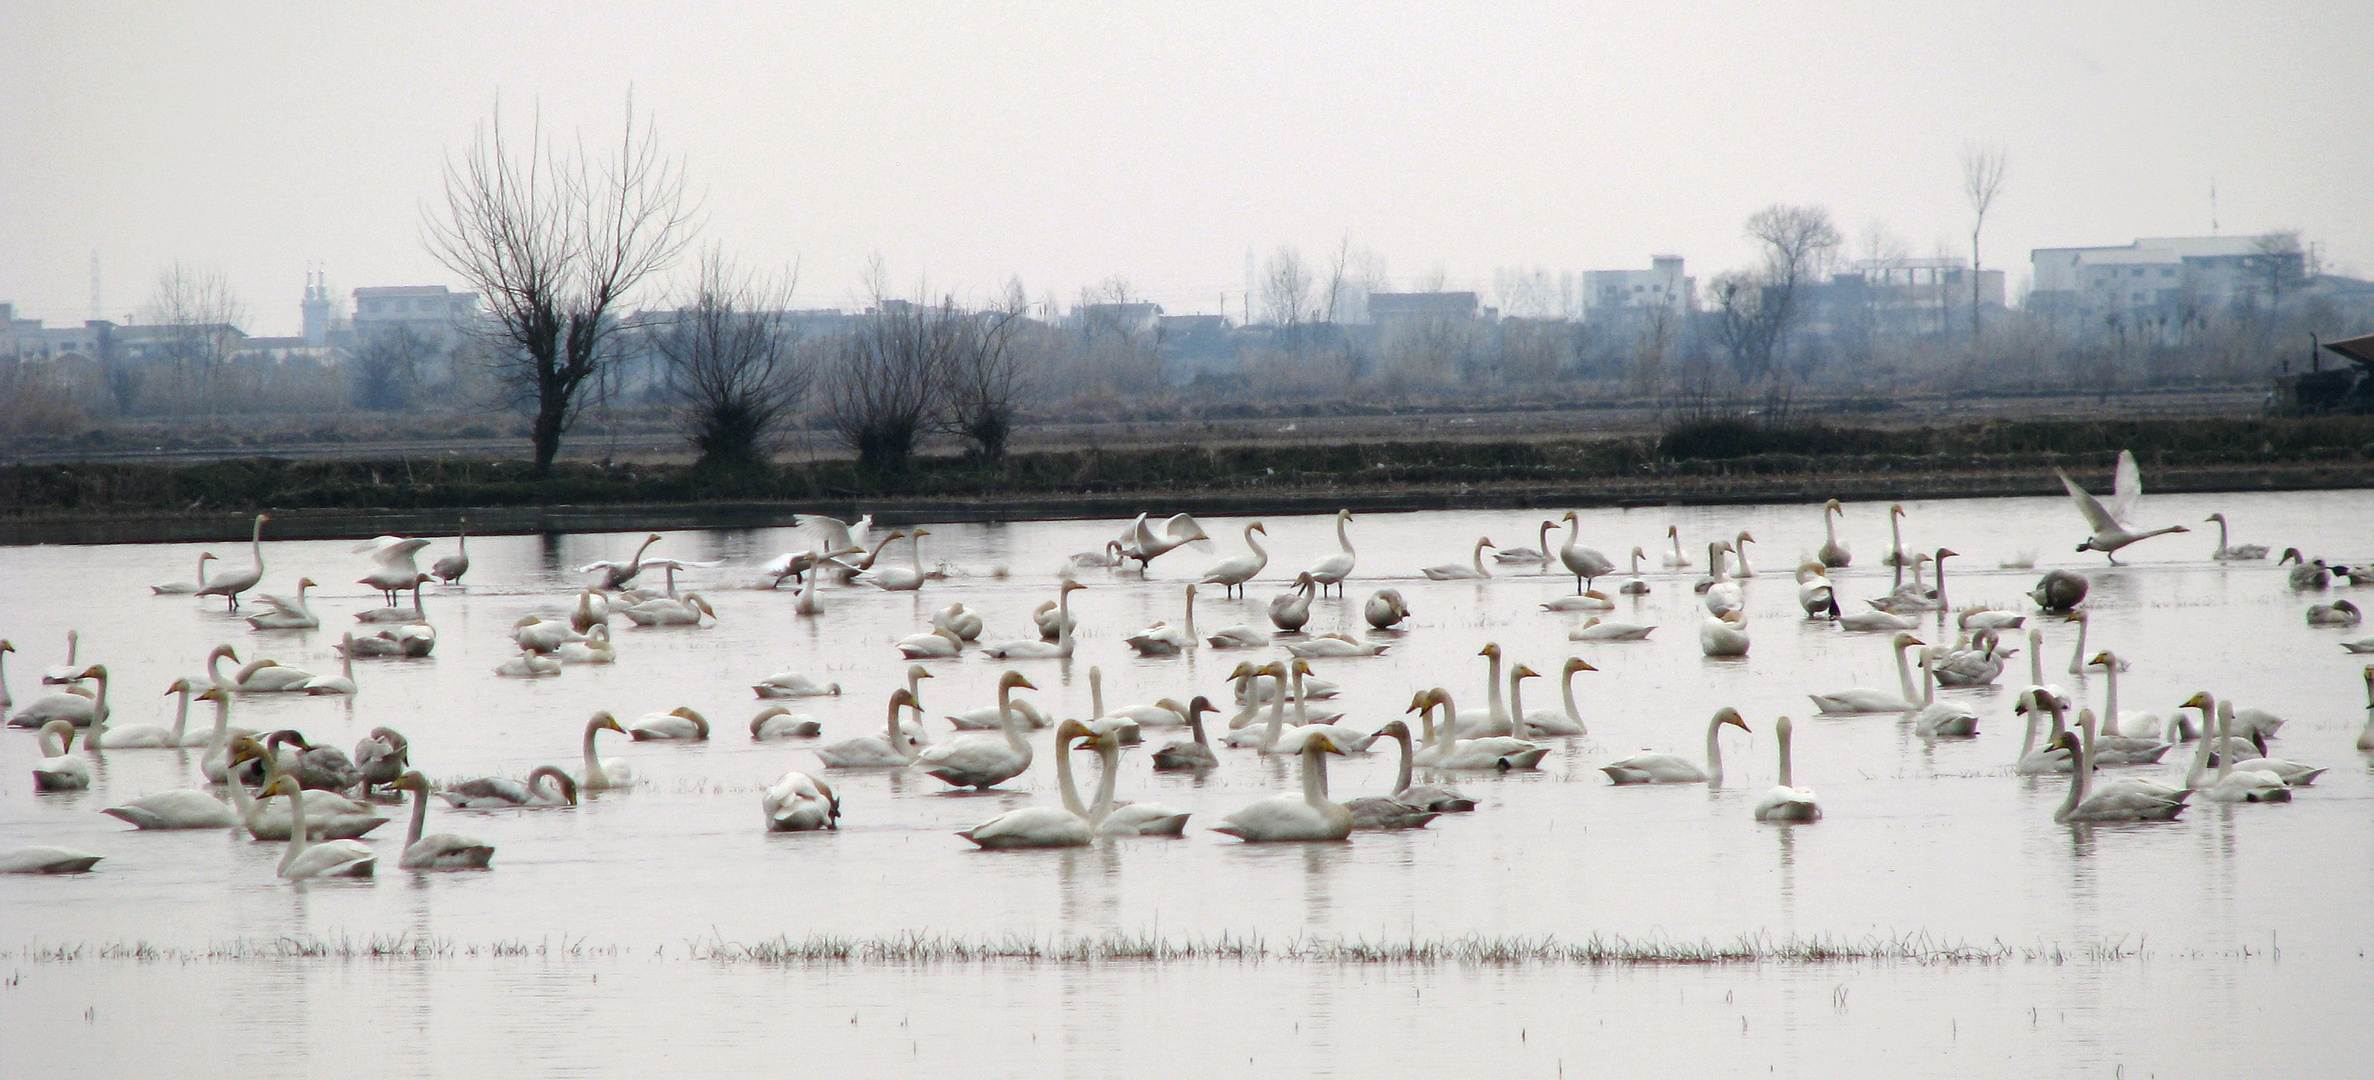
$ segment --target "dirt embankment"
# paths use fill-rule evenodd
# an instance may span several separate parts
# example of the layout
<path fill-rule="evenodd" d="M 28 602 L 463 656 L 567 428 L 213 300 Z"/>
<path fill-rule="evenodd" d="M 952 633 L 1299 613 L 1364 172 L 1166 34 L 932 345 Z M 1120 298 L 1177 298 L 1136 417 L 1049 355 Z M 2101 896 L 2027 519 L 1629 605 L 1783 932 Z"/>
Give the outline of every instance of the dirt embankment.
<path fill-rule="evenodd" d="M 2374 417 L 2233 420 L 2001 421 L 1914 429 L 1801 425 L 1776 430 L 1741 421 L 1686 425 L 1653 435 L 1482 440 L 1365 441 L 1287 445 L 1197 445 L 1020 453 L 992 466 L 955 458 L 925 458 L 902 477 L 862 476 L 847 462 L 821 462 L 718 475 L 676 465 L 566 463 L 538 479 L 520 462 L 480 460 L 302 461 L 256 458 L 183 465 L 109 463 L 0 467 L 0 543 L 235 539 L 258 509 L 275 512 L 274 535 L 289 538 L 451 531 L 466 518 L 475 533 L 788 525 L 794 513 L 874 513 L 881 520 L 1127 517 L 1139 512 L 1256 513 L 1506 506 L 1567 506 L 2057 494 L 2056 467 L 2103 488 L 2118 451 L 2134 450 L 2154 491 L 2195 491 L 2374 487 Z"/>

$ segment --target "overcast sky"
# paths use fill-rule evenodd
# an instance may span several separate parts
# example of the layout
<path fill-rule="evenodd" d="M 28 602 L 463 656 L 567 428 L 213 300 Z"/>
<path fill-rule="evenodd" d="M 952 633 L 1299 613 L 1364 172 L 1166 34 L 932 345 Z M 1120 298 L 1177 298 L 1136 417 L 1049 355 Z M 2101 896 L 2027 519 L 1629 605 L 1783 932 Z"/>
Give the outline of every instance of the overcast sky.
<path fill-rule="evenodd" d="M 705 198 L 705 239 L 752 263 L 800 266 L 802 305 L 847 305 L 868 257 L 880 253 L 895 283 L 978 297 L 1019 275 L 1035 300 L 1119 275 L 1173 312 L 1239 309 L 1246 252 L 1295 245 L 1314 259 L 1348 235 L 1405 287 L 1432 275 L 1489 294 L 1496 268 L 1644 268 L 1651 253 L 1681 253 L 1699 277 L 1748 259 L 1742 219 L 1772 201 L 1824 203 L 1850 237 L 1881 221 L 1919 255 L 1968 253 L 1957 157 L 1971 139 L 2007 145 L 2011 175 L 1986 229 L 1987 262 L 2024 281 L 2028 249 L 2210 232 L 2212 182 L 2221 232 L 2300 228 L 2341 272 L 2374 273 L 2374 4 L 1569 3 L 1549 5 L 878 5 L 484 3 L 129 5 L 13 0 L 0 6 L 0 299 L 55 325 L 87 316 L 92 251 L 100 253 L 109 318 L 137 310 L 167 261 L 226 274 L 250 311 L 251 333 L 295 333 L 305 268 L 323 264 L 334 287 L 457 282 L 421 246 L 421 210 L 439 195 L 443 164 L 494 106 L 597 136 L 616 131 L 630 91 Z"/>

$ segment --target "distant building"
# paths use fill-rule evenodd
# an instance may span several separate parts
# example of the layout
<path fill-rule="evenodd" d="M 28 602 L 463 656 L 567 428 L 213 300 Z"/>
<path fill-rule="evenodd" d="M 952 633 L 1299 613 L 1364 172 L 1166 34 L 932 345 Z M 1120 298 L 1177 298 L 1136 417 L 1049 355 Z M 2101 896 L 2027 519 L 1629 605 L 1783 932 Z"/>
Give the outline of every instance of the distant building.
<path fill-rule="evenodd" d="M 1460 321 L 1476 319 L 1490 311 L 1479 306 L 1478 295 L 1471 291 L 1440 292 L 1373 292 L 1366 294 L 1367 321 L 1378 325 L 1435 320 Z"/>
<path fill-rule="evenodd" d="M 1619 270 L 1587 271 L 1582 274 L 1582 319 L 1587 323 L 1627 326 L 1661 310 L 1683 314 L 1695 310 L 1695 280 L 1684 273 L 1684 258 L 1677 256 L 1653 256 L 1649 270 Z"/>
<path fill-rule="evenodd" d="M 442 285 L 425 286 L 369 287 L 353 289 L 354 309 L 352 323 L 356 341 L 370 341 L 375 335 L 401 328 L 409 330 L 443 350 L 473 329 L 479 318 L 480 295 L 473 292 L 455 292 Z M 306 338 L 313 339 L 314 288 L 308 287 Z M 321 289 L 326 301 L 326 286 Z M 325 320 L 325 336 L 329 328 Z"/>
<path fill-rule="evenodd" d="M 1161 328 L 1164 323 L 1163 310 L 1159 304 L 1148 302 L 1127 302 L 1123 303 L 1088 303 L 1075 306 L 1067 320 L 1068 328 L 1078 330 L 1091 337 L 1110 335 L 1131 336 L 1149 333 Z"/>
<path fill-rule="evenodd" d="M 78 327 L 47 328 L 41 319 L 17 319 L 13 303 L 0 303 L 0 358 L 19 361 L 42 360 L 75 356 L 98 357 L 110 346 L 111 335 L 118 325 L 108 320 L 88 320 Z"/>
<path fill-rule="evenodd" d="M 2138 327 L 2163 326 L 2171 336 L 2215 307 L 2254 306 L 2260 298 L 2304 283 L 2304 255 L 2298 250 L 2284 251 L 2256 236 L 2226 237 L 2145 238 L 2117 247 L 2042 248 L 2031 251 L 2032 285 L 2026 304 L 2029 310 L 2100 326 Z"/>

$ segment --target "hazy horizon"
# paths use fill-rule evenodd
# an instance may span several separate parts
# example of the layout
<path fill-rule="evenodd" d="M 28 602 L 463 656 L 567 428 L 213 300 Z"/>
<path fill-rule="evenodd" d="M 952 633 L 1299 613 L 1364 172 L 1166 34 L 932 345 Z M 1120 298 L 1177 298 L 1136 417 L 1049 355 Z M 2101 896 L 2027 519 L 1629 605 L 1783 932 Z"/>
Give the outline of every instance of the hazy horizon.
<path fill-rule="evenodd" d="M 305 270 L 321 265 L 339 295 L 368 285 L 462 284 L 421 246 L 421 208 L 437 200 L 446 155 L 464 149 L 493 106 L 597 139 L 616 133 L 629 93 L 703 196 L 709 242 L 752 265 L 800 265 L 803 306 L 849 304 L 866 261 L 879 252 L 894 282 L 981 298 L 1018 275 L 1035 301 L 1119 276 L 1173 312 L 1239 311 L 1246 255 L 1293 245 L 1318 262 L 1342 240 L 1380 255 L 1397 285 L 1432 276 L 1491 295 L 1495 269 L 1644 269 L 1652 253 L 1681 254 L 1700 280 L 1750 257 L 1741 221 L 1772 201 L 1827 204 L 1854 252 L 1871 222 L 1883 222 L 1915 256 L 1969 254 L 1958 157 L 1973 139 L 2006 145 L 2011 175 L 1985 231 L 1985 260 L 2021 289 L 2031 248 L 2210 233 L 2212 183 L 2220 233 L 2297 228 L 2340 273 L 2374 271 L 2374 100 L 2356 66 L 2374 37 L 2374 7 L 2338 4 L 1982 10 L 1944 4 L 1688 7 L 1284 10 L 1250 7 L 797 10 L 733 3 L 680 14 L 614 4 L 499 8 L 423 1 L 395 10 L 259 4 L 219 10 L 32 4 L 0 9 L 0 87 L 15 107 L 0 115 L 0 299 L 56 326 L 88 316 L 92 251 L 102 258 L 107 318 L 137 310 L 165 262 L 224 273 L 246 306 L 251 333 L 295 334 Z"/>

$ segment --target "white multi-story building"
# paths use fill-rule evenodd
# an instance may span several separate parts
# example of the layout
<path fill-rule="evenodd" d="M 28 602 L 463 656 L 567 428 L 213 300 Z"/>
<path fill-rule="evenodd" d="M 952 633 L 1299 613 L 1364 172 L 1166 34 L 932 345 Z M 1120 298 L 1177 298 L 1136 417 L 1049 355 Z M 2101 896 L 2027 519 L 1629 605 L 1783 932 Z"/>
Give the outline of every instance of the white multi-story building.
<path fill-rule="evenodd" d="M 1664 309 L 1683 314 L 1695 309 L 1695 280 L 1684 273 L 1684 259 L 1679 256 L 1653 256 L 1650 269 L 1587 271 L 1582 274 L 1582 316 L 1585 323 L 1627 321 Z"/>
<path fill-rule="evenodd" d="M 2278 293 L 2303 280 L 2304 255 L 2255 236 L 2226 237 L 2143 238 L 2124 246 L 2034 249 L 2031 255 L 2033 279 L 2026 306 L 2036 312 L 2132 327 L 2154 324 L 2175 328 L 2215 308 L 2253 302 L 2271 292 Z"/>
<path fill-rule="evenodd" d="M 480 295 L 473 292 L 455 292 L 442 285 L 425 286 L 369 287 L 353 289 L 355 308 L 352 321 L 356 341 L 369 341 L 377 334 L 404 327 L 441 348 L 450 345 L 477 323 Z M 312 320 L 309 316 L 307 328 L 311 337 Z"/>

